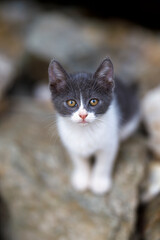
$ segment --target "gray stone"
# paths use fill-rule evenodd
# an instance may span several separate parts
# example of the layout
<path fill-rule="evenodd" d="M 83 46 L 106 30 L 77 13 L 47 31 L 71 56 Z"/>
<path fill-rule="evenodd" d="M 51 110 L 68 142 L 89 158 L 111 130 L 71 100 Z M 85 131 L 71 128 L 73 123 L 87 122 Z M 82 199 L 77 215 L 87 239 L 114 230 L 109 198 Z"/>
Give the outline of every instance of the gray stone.
<path fill-rule="evenodd" d="M 9 58 L 8 58 L 4 55 L 1 54 L 0 57 L 0 101 L 4 95 L 5 92 L 10 85 L 14 77 L 13 78 L 15 70 L 14 68 L 14 64 L 13 61 Z"/>
<path fill-rule="evenodd" d="M 1 195 L 0 196 L 0 239 L 3 240 L 11 240 L 12 238 L 11 228 L 10 223 L 10 218 L 8 209 L 6 204 Z"/>
<path fill-rule="evenodd" d="M 151 201 L 159 192 L 160 194 L 160 104 L 159 106 L 160 98 L 160 86 L 158 85 L 157 87 L 147 92 L 142 100 L 142 116 L 145 127 L 148 133 L 147 144 L 148 147 L 153 156 L 152 155 L 152 160 L 150 160 L 147 168 L 147 173 L 144 182 L 142 197 L 142 201 L 145 202 Z"/>
<path fill-rule="evenodd" d="M 160 98 L 160 86 L 157 86 L 156 88 L 149 91 L 144 97 L 142 102 L 142 106 L 143 120 L 145 124 L 147 130 L 149 134 L 149 138 L 148 145 L 154 154 L 154 155 L 160 159 L 160 104 L 159 106 Z"/>
<path fill-rule="evenodd" d="M 160 193 L 159 195 L 155 197 L 155 199 L 147 204 L 144 208 L 143 211 L 141 218 L 142 218 L 142 235 L 143 239 L 148 240 L 159 240 L 160 238 Z"/>
<path fill-rule="evenodd" d="M 59 140 L 56 130 L 55 123 L 55 116 L 50 107 L 31 100 L 21 99 L 12 102 L 12 109 L 3 119 L 0 124 L 0 179 L 1 185 L 0 190 L 10 209 L 12 218 L 12 226 L 16 239 L 31 240 L 29 239 L 39 240 L 43 239 L 48 240 L 74 240 L 78 238 L 80 240 L 95 240 L 99 239 L 103 240 L 129 240 L 135 226 L 136 215 L 136 211 L 138 203 L 138 196 L 139 186 L 143 176 L 145 165 L 145 149 L 142 136 L 136 135 L 122 145 L 118 156 L 114 174 L 114 182 L 113 187 L 110 193 L 104 196 L 96 196 L 89 192 L 79 193 L 72 189 L 69 179 L 71 169 L 71 165 L 67 155 Z"/>
<path fill-rule="evenodd" d="M 0 109 L 2 104 L 1 102 L 5 97 L 7 90 L 11 87 L 14 82 L 16 78 L 20 73 L 24 62 L 25 52 L 23 41 L 24 36 L 21 35 L 21 31 L 15 27 L 13 23 L 9 23 L 2 18 L 1 13 L 0 14 L 0 23 L 1 27 L 0 34 Z"/>
<path fill-rule="evenodd" d="M 141 199 L 142 203 L 146 203 L 152 201 L 160 192 L 160 161 L 154 157 L 151 158 L 147 165 L 146 172 L 143 182 L 142 186 L 141 187 Z"/>
<path fill-rule="evenodd" d="M 40 14 L 34 22 L 26 40 L 26 48 L 31 55 L 38 59 L 49 62 L 52 58 L 56 58 L 62 61 L 64 66 L 66 66 L 75 70 L 89 70 L 95 63 L 96 54 L 99 60 L 98 53 L 99 47 L 103 37 L 103 34 L 101 37 L 101 29 L 100 31 L 96 28 L 92 24 L 88 26 L 88 21 L 83 21 L 82 17 L 69 16 L 60 12 L 55 11 L 49 14 L 45 13 Z"/>
<path fill-rule="evenodd" d="M 24 29 L 24 26 L 28 24 L 35 16 L 39 11 L 39 7 L 38 6 L 35 2 L 34 0 L 30 1 L 22 0 L 14 0 L 10 1 L 4 1 L 1 3 L 0 4 L 0 17 L 6 21 L 7 22 L 19 28 L 19 27 Z"/>
<path fill-rule="evenodd" d="M 0 112 L 4 105 L 2 101 L 5 101 L 6 92 L 13 86 L 18 78 L 22 73 L 25 67 L 24 67 L 27 58 L 24 41 L 28 27 L 35 17 L 39 10 L 34 2 L 30 3 L 30 1 L 19 1 L 13 0 L 15 1 L 4 1 L 0 3 Z"/>
<path fill-rule="evenodd" d="M 47 70 L 49 62 L 53 57 L 60 61 L 65 68 L 69 71 L 95 71 L 96 68 L 101 60 L 107 55 L 109 55 L 113 61 L 115 68 L 115 73 L 126 81 L 137 80 L 141 83 L 142 96 L 149 88 L 156 86 L 159 82 L 160 68 L 160 40 L 159 36 L 150 31 L 127 22 L 119 21 L 113 21 L 90 19 L 83 16 L 72 14 L 66 14 L 65 11 L 52 11 L 54 12 L 40 14 L 34 22 L 26 40 L 26 48 L 32 60 L 30 64 L 31 71 L 34 75 L 35 69 L 37 69 L 37 78 L 42 80 L 41 76 L 47 80 Z M 41 73 L 43 69 L 45 73 Z M 42 64 L 43 66 L 41 71 Z"/>

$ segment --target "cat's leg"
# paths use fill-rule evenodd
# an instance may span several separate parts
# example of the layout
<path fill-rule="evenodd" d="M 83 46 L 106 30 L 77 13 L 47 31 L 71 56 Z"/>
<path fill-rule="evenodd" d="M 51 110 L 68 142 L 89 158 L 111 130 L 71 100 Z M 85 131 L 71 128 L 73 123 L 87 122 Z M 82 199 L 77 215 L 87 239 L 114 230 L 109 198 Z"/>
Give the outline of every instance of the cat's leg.
<path fill-rule="evenodd" d="M 111 187 L 112 183 L 112 172 L 114 164 L 114 161 L 116 157 L 118 149 L 118 143 L 113 146 L 111 148 L 111 146 L 107 149 L 101 150 L 96 153 L 96 161 L 92 171 L 91 179 L 90 184 L 90 188 L 94 193 L 99 194 L 103 194 L 109 191 Z"/>
<path fill-rule="evenodd" d="M 85 158 L 75 154 L 69 154 L 71 155 L 71 159 L 73 163 L 74 169 L 71 178 L 71 182 L 74 188 L 80 191 L 83 191 L 87 189 L 89 185 L 90 175 L 90 168 L 89 159 L 87 158 Z"/>

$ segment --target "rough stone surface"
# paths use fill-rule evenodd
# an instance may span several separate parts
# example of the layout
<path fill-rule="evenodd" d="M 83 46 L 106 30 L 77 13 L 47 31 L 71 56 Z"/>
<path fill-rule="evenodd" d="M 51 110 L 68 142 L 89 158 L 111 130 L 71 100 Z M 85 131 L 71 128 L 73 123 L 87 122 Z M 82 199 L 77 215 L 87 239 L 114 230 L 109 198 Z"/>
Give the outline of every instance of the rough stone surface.
<path fill-rule="evenodd" d="M 154 160 L 148 164 L 148 174 L 145 179 L 146 187 L 142 197 L 146 201 L 150 200 L 144 212 L 145 240 L 159 240 L 158 209 L 159 197 L 153 198 L 159 191 L 159 171 L 160 143 L 159 134 L 160 128 L 159 103 L 160 89 L 154 90 L 146 95 L 148 90 L 159 85 L 160 67 L 160 40 L 158 32 L 154 33 L 141 27 L 122 21 L 90 19 L 72 10 L 68 13 L 67 10 L 46 12 L 38 9 L 36 3 L 30 8 L 30 3 L 25 1 L 13 1 L 13 4 L 7 2 L 0 5 L 0 113 L 10 105 L 5 98 L 5 94 L 15 80 L 16 76 L 22 71 L 26 78 L 19 78 L 24 84 L 24 89 L 29 83 L 28 79 L 34 82 L 38 80 L 33 93 L 36 99 L 46 101 L 44 104 L 20 99 L 11 102 L 12 107 L 10 112 L 2 116 L 0 122 L 0 192 L 8 204 L 12 217 L 12 226 L 16 239 L 30 240 L 53 239 L 66 240 L 79 239 L 122 240 L 129 239 L 134 227 L 137 216 L 136 208 L 139 202 L 138 191 L 145 167 L 144 142 L 141 136 L 137 135 L 122 145 L 117 161 L 115 172 L 113 189 L 109 194 L 103 197 L 97 197 L 88 192 L 80 195 L 71 188 L 69 181 L 71 166 L 66 153 L 59 140 L 55 125 L 55 117 L 48 101 L 49 91 L 42 83 L 48 84 L 47 70 L 50 59 L 56 57 L 68 71 L 95 71 L 101 59 L 108 55 L 112 58 L 115 68 L 115 74 L 127 81 L 136 79 L 140 84 L 140 90 L 141 96 L 146 96 L 142 105 L 145 123 L 149 133 L 149 146 L 155 154 Z M 42 85 L 38 84 L 40 79 Z"/>
<path fill-rule="evenodd" d="M 29 239 L 39 240 L 43 239 L 48 240 L 54 239 L 61 240 L 73 240 L 77 239 L 81 240 L 104 240 L 128 240 L 134 228 L 136 217 L 136 210 L 138 202 L 138 189 L 142 179 L 145 164 L 145 149 L 142 137 L 138 134 L 122 145 L 117 159 L 117 163 L 115 168 L 113 188 L 109 194 L 104 196 L 96 196 L 89 192 L 83 193 L 79 193 L 73 190 L 69 181 L 69 177 L 71 170 L 71 165 L 66 153 L 61 144 L 57 135 L 55 125 L 55 117 L 50 107 L 30 100 L 19 99 L 12 102 L 12 110 L 2 118 L 0 124 L 0 172 L 1 192 L 11 211 L 13 231 L 15 235 L 16 239 L 31 240 Z"/>
<path fill-rule="evenodd" d="M 4 200 L 0 194 L 0 239 L 3 240 L 11 240 L 12 238 L 11 228 L 10 223 L 10 216 L 7 205 L 6 204 Z"/>
<path fill-rule="evenodd" d="M 156 86 L 159 82 L 160 68 L 160 40 L 159 35 L 143 28 L 137 26 L 133 24 L 121 21 L 112 21 L 92 19 L 83 16 L 72 14 L 67 14 L 63 12 L 54 11 L 49 14 L 44 13 L 40 14 L 32 25 L 31 31 L 26 39 L 26 47 L 31 57 L 30 70 L 35 76 L 35 70 L 37 74 L 36 76 L 39 80 L 42 76 L 47 80 L 47 69 L 50 59 L 54 57 L 59 60 L 68 71 L 95 71 L 96 68 L 101 60 L 107 55 L 109 55 L 113 61 L 115 68 L 116 75 L 120 76 L 127 81 L 136 79 L 141 82 L 141 92 L 142 94 L 152 87 Z"/>
<path fill-rule="evenodd" d="M 32 1 L 22 0 L 24 1 L 18 0 L 13 0 L 11 1 L 2 1 L 0 4 L 0 17 L 4 20 L 9 23 L 13 26 L 13 24 L 15 28 L 16 26 L 15 30 L 26 27 L 26 25 L 32 21 L 35 16 L 40 10 L 38 6 L 35 2 L 34 0 Z"/>
<path fill-rule="evenodd" d="M 143 212 L 141 217 L 142 219 L 142 235 L 143 239 L 148 240 L 159 240 L 160 238 L 160 193 L 155 199 L 145 206 L 144 207 Z"/>
<path fill-rule="evenodd" d="M 143 203 L 149 202 L 150 201 L 154 199 L 156 195 L 158 195 L 160 192 L 160 161 L 157 159 L 153 158 L 152 160 L 151 158 L 147 165 L 146 172 L 143 183 L 141 189 L 141 199 Z"/>
<path fill-rule="evenodd" d="M 23 65 L 24 61 L 25 51 L 23 41 L 23 36 L 21 35 L 21 31 L 14 26 L 13 23 L 9 23 L 3 20 L 0 12 L 0 65 L 0 101 L 2 101 L 2 100 L 5 96 L 6 91 L 10 88 L 17 75 L 20 73 L 22 65 Z M 0 103 L 0 109 L 1 107 L 1 102 Z"/>
<path fill-rule="evenodd" d="M 151 90 L 145 95 L 142 103 L 143 119 L 146 127 L 149 134 L 149 146 L 150 148 L 159 159 L 160 159 L 160 104 L 159 106 L 160 100 L 160 86 L 159 86 L 156 88 Z"/>
<path fill-rule="evenodd" d="M 30 1 L 16 1 L 4 1 L 0 3 L 0 112 L 3 105 L 2 100 L 5 101 L 6 92 L 12 87 L 22 73 L 25 67 L 24 66 L 26 62 L 27 57 L 25 49 L 24 38 L 25 40 L 28 30 L 29 32 L 29 27 L 36 15 L 39 10 L 36 4 L 32 0 L 32 4 Z"/>
<path fill-rule="evenodd" d="M 70 17 L 62 13 L 58 12 L 53 12 L 50 14 L 42 14 L 38 16 L 34 23 L 26 41 L 26 47 L 30 53 L 38 58 L 43 59 L 48 61 L 54 57 L 62 60 L 64 64 L 71 67 L 74 66 L 75 70 L 78 70 L 78 67 L 83 67 L 86 71 L 88 67 L 88 62 L 94 64 L 94 56 L 99 53 L 97 51 L 101 43 L 104 35 L 101 31 L 102 30 L 98 31 L 98 28 L 94 28 L 94 25 L 88 26 L 88 23 L 83 21 L 83 18 L 73 16 Z M 79 61 L 82 63 L 78 66 Z"/>

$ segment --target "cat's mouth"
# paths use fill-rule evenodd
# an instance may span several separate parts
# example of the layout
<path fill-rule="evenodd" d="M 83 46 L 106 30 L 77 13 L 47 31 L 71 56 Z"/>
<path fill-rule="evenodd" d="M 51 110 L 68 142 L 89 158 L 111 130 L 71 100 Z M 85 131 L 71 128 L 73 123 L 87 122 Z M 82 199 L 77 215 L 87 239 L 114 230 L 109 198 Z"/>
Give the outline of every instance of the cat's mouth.
<path fill-rule="evenodd" d="M 79 125 L 84 126 L 88 125 L 90 122 L 86 120 L 82 120 L 78 122 Z"/>
<path fill-rule="evenodd" d="M 78 123 L 80 124 L 88 124 L 89 122 L 85 120 L 83 120 Z"/>
<path fill-rule="evenodd" d="M 78 124 L 84 126 L 92 123 L 96 120 L 94 119 L 85 119 L 77 121 Z"/>

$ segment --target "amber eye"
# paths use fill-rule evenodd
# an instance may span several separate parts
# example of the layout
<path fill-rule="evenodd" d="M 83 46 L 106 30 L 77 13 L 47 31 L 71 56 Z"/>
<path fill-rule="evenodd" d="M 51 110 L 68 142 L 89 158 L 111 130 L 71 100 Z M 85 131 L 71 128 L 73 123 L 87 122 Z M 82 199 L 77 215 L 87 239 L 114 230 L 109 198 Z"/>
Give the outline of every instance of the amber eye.
<path fill-rule="evenodd" d="M 91 99 L 89 103 L 90 103 L 91 106 L 96 106 L 98 103 L 99 102 L 98 99 Z"/>
<path fill-rule="evenodd" d="M 77 104 L 75 100 L 69 100 L 68 99 L 67 104 L 69 107 L 73 107 L 77 106 Z"/>

